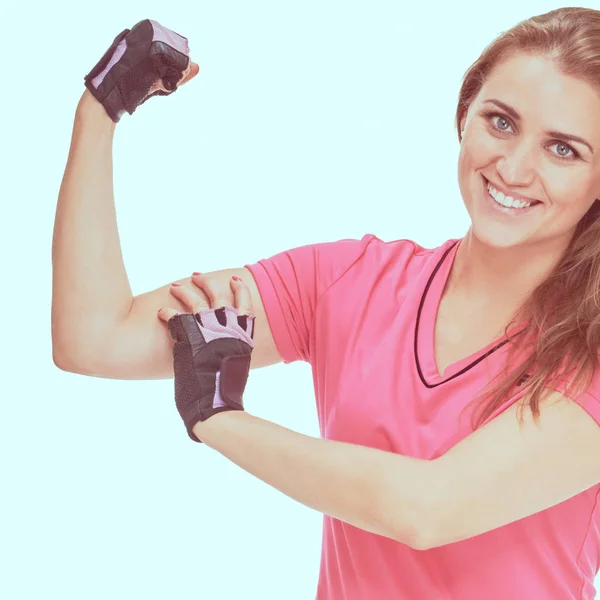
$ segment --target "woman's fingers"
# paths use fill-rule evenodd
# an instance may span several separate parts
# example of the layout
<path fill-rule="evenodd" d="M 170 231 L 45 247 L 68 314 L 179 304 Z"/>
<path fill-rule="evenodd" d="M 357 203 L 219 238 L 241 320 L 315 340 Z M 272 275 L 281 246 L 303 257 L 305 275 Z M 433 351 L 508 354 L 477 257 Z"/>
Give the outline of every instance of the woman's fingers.
<path fill-rule="evenodd" d="M 195 77 L 199 72 L 200 68 L 198 64 L 193 62 L 190 60 L 188 67 L 184 72 L 182 77 L 177 85 L 179 86 L 183 85 Z"/>
<path fill-rule="evenodd" d="M 200 275 L 192 275 L 192 282 L 204 292 L 210 301 L 210 307 L 214 309 L 222 307 L 227 305 L 231 306 L 229 290 L 221 290 L 210 278 Z M 252 313 L 252 308 L 251 295 L 248 288 L 241 279 L 235 278 L 230 279 L 230 290 L 233 291 L 233 306 L 237 311 L 238 315 L 247 315 Z"/>
<path fill-rule="evenodd" d="M 192 283 L 191 288 L 198 287 L 205 295 L 209 303 L 208 309 L 216 309 L 228 305 L 232 305 L 229 301 L 230 295 L 230 290 L 222 290 L 213 280 L 201 274 L 195 275 L 193 273 L 191 279 Z M 200 295 L 196 290 L 195 294 L 200 298 Z"/>
<path fill-rule="evenodd" d="M 238 315 L 252 315 L 253 313 L 252 299 L 250 291 L 242 279 L 236 277 L 229 280 L 234 293 L 235 305 Z"/>
<path fill-rule="evenodd" d="M 189 81 L 198 74 L 200 68 L 198 64 L 193 62 L 190 60 L 188 67 L 183 73 L 177 85 L 178 88 L 183 85 Z M 161 78 L 154 84 L 153 84 L 148 93 L 151 94 L 159 90 L 166 92 L 168 91 L 165 87 Z"/>
<path fill-rule="evenodd" d="M 170 287 L 170 293 L 178 299 L 185 307 L 185 312 L 195 313 L 206 310 L 210 310 L 212 301 L 208 296 L 208 301 L 200 294 L 198 289 L 193 283 L 182 285 L 174 283 Z M 166 321 L 181 312 L 171 308 L 161 308 L 158 312 L 159 319 Z"/>
<path fill-rule="evenodd" d="M 196 313 L 213 308 L 217 308 L 216 306 L 212 306 L 203 299 L 198 291 L 194 290 L 194 286 L 189 284 L 183 285 L 171 285 L 170 292 L 174 296 L 186 307 L 186 312 Z"/>
<path fill-rule="evenodd" d="M 229 297 L 216 287 L 213 281 L 201 275 L 192 275 L 192 285 L 171 285 L 170 291 L 186 308 L 189 312 L 194 313 L 230 305 Z M 239 315 L 251 315 L 253 310 L 250 291 L 242 280 L 231 278 L 230 285 L 233 295 L 233 306 Z M 179 312 L 173 309 L 160 309 L 158 315 L 162 320 L 167 321 Z M 195 290 L 195 286 L 201 289 L 209 300 L 209 306 L 199 293 Z"/>

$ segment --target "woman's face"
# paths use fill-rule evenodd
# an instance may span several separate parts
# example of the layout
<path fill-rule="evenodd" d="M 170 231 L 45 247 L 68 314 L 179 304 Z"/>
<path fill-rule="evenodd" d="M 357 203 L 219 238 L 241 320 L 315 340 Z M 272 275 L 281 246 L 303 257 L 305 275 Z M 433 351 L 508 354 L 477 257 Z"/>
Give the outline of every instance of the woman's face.
<path fill-rule="evenodd" d="M 600 194 L 600 95 L 588 84 L 560 73 L 551 60 L 537 56 L 521 55 L 507 59 L 497 65 L 470 106 L 462 127 L 464 131 L 458 163 L 458 174 L 461 193 L 472 221 L 472 233 L 485 244 L 496 247 L 555 242 L 566 248 L 577 224 Z M 507 196 L 534 199 L 542 203 L 527 209 L 516 208 L 500 210 L 488 192 L 487 182 Z"/>

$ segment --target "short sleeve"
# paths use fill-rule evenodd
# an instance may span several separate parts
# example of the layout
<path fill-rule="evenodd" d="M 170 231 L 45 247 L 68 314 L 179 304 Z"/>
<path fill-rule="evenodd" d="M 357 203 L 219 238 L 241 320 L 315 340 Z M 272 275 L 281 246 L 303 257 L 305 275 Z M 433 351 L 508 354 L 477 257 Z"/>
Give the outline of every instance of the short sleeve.
<path fill-rule="evenodd" d="M 311 363 L 311 359 L 309 350 L 315 311 L 320 299 L 335 282 L 339 278 L 362 256 L 369 242 L 377 236 L 367 234 L 360 239 L 348 239 L 307 245 L 284 251 L 253 264 L 244 265 L 252 274 L 257 284 L 276 346 L 286 364 L 300 360 Z"/>

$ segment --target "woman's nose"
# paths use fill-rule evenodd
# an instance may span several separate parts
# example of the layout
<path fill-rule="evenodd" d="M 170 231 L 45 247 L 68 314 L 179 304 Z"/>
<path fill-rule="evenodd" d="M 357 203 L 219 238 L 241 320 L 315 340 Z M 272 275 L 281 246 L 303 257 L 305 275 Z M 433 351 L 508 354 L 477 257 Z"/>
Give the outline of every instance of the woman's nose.
<path fill-rule="evenodd" d="M 535 176 L 537 156 L 534 148 L 529 145 L 522 143 L 506 149 L 506 152 L 497 160 L 497 170 L 507 185 L 514 186 L 523 186 L 531 183 Z"/>

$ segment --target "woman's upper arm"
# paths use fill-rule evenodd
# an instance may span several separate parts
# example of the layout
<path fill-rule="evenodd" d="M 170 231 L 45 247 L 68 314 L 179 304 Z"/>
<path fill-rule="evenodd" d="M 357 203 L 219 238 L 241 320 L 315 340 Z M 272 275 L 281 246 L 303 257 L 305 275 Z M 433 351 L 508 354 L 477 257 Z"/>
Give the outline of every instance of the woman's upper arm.
<path fill-rule="evenodd" d="M 169 281 L 167 285 L 134 297 L 130 312 L 123 322 L 115 326 L 114 330 L 108 335 L 95 355 L 93 364 L 79 366 L 74 370 L 81 374 L 113 379 L 131 380 L 162 379 L 174 377 L 173 368 L 173 341 L 165 323 L 158 318 L 157 313 L 160 308 L 173 308 L 182 312 L 188 311 L 171 293 Z M 262 299 L 256 283 L 249 269 L 243 267 L 205 273 L 204 278 L 210 278 L 212 287 L 220 290 L 224 297 L 229 299 L 228 304 L 233 305 L 233 294 L 229 283 L 232 276 L 240 277 L 250 290 L 255 318 L 254 348 L 252 355 L 250 368 L 255 369 L 284 361 L 276 346 L 267 319 Z M 194 285 L 188 277 L 176 281 L 188 285 Z M 197 288 L 200 294 L 208 301 L 202 290 Z"/>

